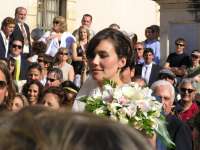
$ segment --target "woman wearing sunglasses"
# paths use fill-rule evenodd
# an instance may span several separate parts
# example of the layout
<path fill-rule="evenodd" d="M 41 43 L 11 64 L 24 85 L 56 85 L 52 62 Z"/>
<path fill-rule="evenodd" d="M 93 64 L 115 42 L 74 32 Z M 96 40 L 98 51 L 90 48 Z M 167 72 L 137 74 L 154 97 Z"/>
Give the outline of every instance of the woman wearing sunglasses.
<path fill-rule="evenodd" d="M 46 54 L 50 55 L 50 56 L 54 57 L 58 51 L 59 48 L 62 47 L 68 48 L 70 51 L 71 53 L 72 51 L 72 49 L 76 49 L 76 40 L 74 36 L 69 32 L 66 32 L 67 28 L 66 22 L 65 18 L 61 16 L 58 16 L 53 19 L 53 26 L 51 31 L 46 32 L 42 38 L 42 42 L 43 40 L 47 45 L 47 49 Z"/>
<path fill-rule="evenodd" d="M 56 55 L 56 60 L 55 67 L 58 67 L 60 70 L 61 68 L 61 70 L 63 74 L 63 80 L 65 80 L 63 81 L 68 80 L 73 82 L 74 78 L 75 75 L 73 66 L 68 63 L 67 63 L 69 59 L 68 53 L 68 49 L 66 48 L 59 48 L 58 53 Z"/>
<path fill-rule="evenodd" d="M 181 101 L 180 99 L 179 104 L 181 105 L 182 109 L 179 113 L 179 116 L 182 121 L 186 122 L 190 120 L 191 118 L 195 117 L 195 116 L 199 111 L 198 107 L 195 101 L 196 89 L 196 81 L 191 78 L 186 78 L 182 80 L 179 87 L 181 97 Z"/>

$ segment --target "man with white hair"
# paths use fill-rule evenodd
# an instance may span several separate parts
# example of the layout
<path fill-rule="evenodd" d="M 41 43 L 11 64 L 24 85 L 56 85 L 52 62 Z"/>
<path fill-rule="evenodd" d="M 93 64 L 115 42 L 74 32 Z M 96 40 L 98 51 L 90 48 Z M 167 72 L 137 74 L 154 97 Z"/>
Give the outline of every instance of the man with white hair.
<path fill-rule="evenodd" d="M 27 9 L 24 7 L 17 7 L 15 10 L 15 18 L 16 24 L 14 30 L 11 35 L 10 43 L 16 39 L 19 39 L 23 41 L 23 52 L 22 50 L 23 55 L 28 56 L 31 54 L 31 45 L 30 34 L 30 30 L 28 24 L 25 23 L 26 18 L 27 14 Z"/>
<path fill-rule="evenodd" d="M 175 143 L 176 147 L 175 149 L 178 150 L 192 150 L 192 138 L 191 131 L 187 125 L 181 121 L 173 114 L 172 109 L 174 107 L 173 104 L 175 97 L 175 92 L 174 88 L 171 83 L 165 80 L 158 80 L 152 84 L 151 89 L 152 89 L 154 94 L 160 101 L 163 105 L 163 110 L 166 117 L 167 125 L 167 129 L 172 140 Z M 157 150 L 165 150 L 168 149 L 164 147 L 162 143 L 161 145 L 160 142 L 157 146 Z"/>

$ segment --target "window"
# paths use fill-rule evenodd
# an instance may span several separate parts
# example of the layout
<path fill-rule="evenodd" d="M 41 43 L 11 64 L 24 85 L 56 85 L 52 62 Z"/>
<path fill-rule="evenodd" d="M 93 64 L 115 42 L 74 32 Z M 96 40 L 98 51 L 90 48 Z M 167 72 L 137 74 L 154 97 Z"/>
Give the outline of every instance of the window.
<path fill-rule="evenodd" d="M 38 6 L 37 13 L 37 27 L 38 27 L 46 31 L 47 30 L 51 29 L 52 25 L 53 19 L 55 16 L 61 15 L 65 17 L 67 15 L 62 13 L 65 12 L 66 12 L 65 9 L 66 4 L 66 0 L 38 0 L 37 8 Z M 64 3 L 64 7 L 63 5 Z"/>

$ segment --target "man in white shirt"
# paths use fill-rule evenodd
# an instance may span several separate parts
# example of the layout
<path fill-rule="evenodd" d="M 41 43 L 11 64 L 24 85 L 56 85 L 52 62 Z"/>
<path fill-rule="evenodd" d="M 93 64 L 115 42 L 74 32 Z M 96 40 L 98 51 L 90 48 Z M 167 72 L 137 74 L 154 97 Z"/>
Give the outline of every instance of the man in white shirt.
<path fill-rule="evenodd" d="M 10 17 L 6 17 L 2 22 L 2 24 L 0 34 L 0 58 L 7 58 L 8 54 L 9 46 L 10 39 L 10 35 L 11 35 L 14 29 L 15 25 L 15 21 L 14 19 Z"/>
<path fill-rule="evenodd" d="M 142 64 L 137 64 L 135 70 L 136 77 L 137 76 L 139 76 L 145 79 L 148 85 L 151 86 L 152 83 L 158 79 L 158 75 L 161 68 L 159 65 L 155 64 L 154 60 L 153 62 L 154 56 L 154 54 L 152 49 L 150 48 L 145 48 L 144 53 L 144 62 L 143 66 Z"/>

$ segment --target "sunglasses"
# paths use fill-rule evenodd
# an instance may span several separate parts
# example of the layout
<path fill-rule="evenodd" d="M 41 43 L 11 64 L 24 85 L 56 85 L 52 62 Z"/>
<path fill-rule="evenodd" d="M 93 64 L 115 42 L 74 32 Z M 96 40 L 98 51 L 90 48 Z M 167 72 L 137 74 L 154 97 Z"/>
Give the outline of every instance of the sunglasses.
<path fill-rule="evenodd" d="M 194 89 L 181 88 L 180 87 L 180 91 L 183 93 L 186 93 L 186 91 L 189 93 L 191 93 L 195 91 Z"/>
<path fill-rule="evenodd" d="M 135 48 L 135 50 L 142 50 L 144 48 Z"/>
<path fill-rule="evenodd" d="M 191 57 L 197 59 L 199 58 L 199 56 L 192 54 Z"/>
<path fill-rule="evenodd" d="M 6 81 L 0 81 L 0 89 L 2 89 L 6 87 L 7 85 Z"/>
<path fill-rule="evenodd" d="M 22 46 L 20 45 L 13 44 L 12 47 L 15 48 L 22 49 Z"/>
<path fill-rule="evenodd" d="M 61 52 L 57 53 L 60 55 L 68 55 L 67 51 L 66 53 L 62 52 Z"/>
<path fill-rule="evenodd" d="M 59 24 L 59 21 L 53 21 L 53 24 Z"/>
<path fill-rule="evenodd" d="M 53 82 L 58 79 L 47 78 L 47 81 Z"/>
<path fill-rule="evenodd" d="M 44 60 L 43 59 L 39 59 L 36 61 L 40 62 L 44 62 Z"/>
<path fill-rule="evenodd" d="M 180 47 L 186 46 L 184 44 L 176 43 L 177 46 L 182 46 Z"/>

